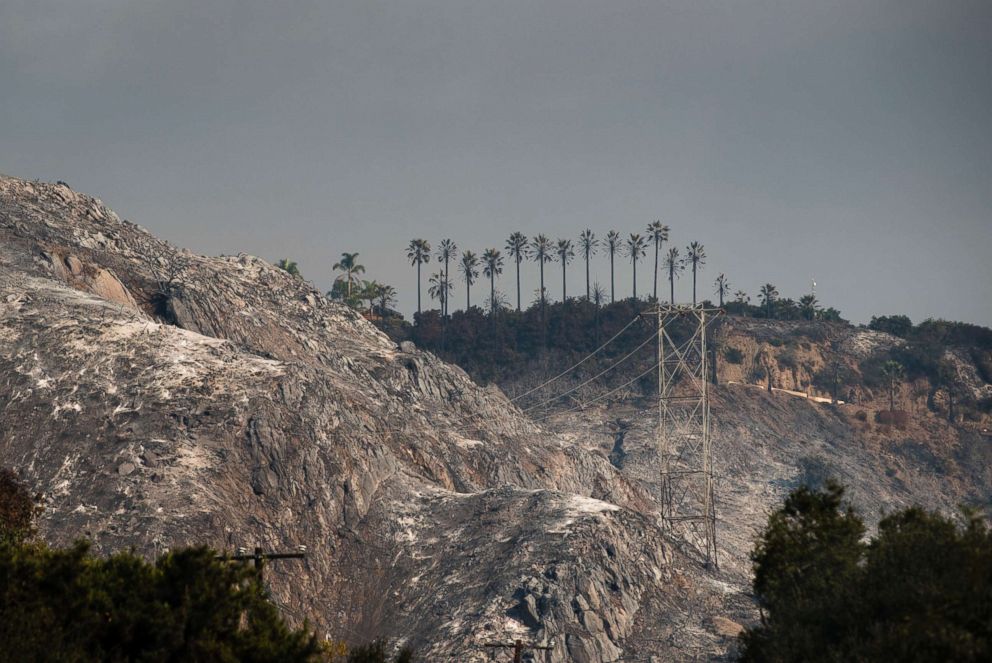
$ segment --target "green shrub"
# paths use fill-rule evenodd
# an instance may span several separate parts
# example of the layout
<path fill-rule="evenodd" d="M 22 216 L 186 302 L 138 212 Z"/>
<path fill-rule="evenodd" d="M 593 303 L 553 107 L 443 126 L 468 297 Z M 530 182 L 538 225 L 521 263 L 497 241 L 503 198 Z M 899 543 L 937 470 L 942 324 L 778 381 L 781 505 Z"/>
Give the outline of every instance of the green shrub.
<path fill-rule="evenodd" d="M 752 554 L 754 573 L 753 589 L 762 611 L 761 623 L 741 633 L 741 661 L 992 661 L 992 534 L 983 518 L 966 511 L 963 524 L 938 514 L 911 507 L 881 519 L 876 537 L 864 541 L 865 527 L 859 515 L 843 501 L 843 488 L 828 482 L 823 491 L 800 487 L 790 494 L 781 509 L 773 513 Z"/>
<path fill-rule="evenodd" d="M 738 365 L 743 363 L 744 356 L 741 350 L 732 346 L 728 346 L 723 349 L 723 355 L 726 361 L 731 364 L 736 364 Z"/>

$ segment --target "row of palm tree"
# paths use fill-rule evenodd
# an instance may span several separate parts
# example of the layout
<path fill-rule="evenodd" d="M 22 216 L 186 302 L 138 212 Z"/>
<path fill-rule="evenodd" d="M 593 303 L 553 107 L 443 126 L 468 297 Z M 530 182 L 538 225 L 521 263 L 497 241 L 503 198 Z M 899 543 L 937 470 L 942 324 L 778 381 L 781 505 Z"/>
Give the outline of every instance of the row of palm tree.
<path fill-rule="evenodd" d="M 585 263 L 586 299 L 591 299 L 590 261 L 600 247 L 604 247 L 610 262 L 610 302 L 616 302 L 615 271 L 615 258 L 618 253 L 625 254 L 633 265 L 632 294 L 637 299 L 637 265 L 651 245 L 654 249 L 653 297 L 657 300 L 659 266 L 666 268 L 670 285 L 670 300 L 674 305 L 674 282 L 686 268 L 691 268 L 693 279 L 693 305 L 697 303 L 697 274 L 705 264 L 705 249 L 701 243 L 694 241 L 689 244 L 684 258 L 676 247 L 670 247 L 667 254 L 662 255 L 663 244 L 669 240 L 670 228 L 658 220 L 648 225 L 646 234 L 632 233 L 624 240 L 616 230 L 609 231 L 601 242 L 589 228 L 580 233 L 577 248 Z M 429 277 L 428 295 L 440 301 L 442 316 L 448 315 L 448 304 L 453 287 L 449 270 L 450 262 L 458 258 L 458 267 L 466 286 L 466 306 L 471 307 L 471 289 L 479 275 L 479 268 L 490 281 L 490 304 L 495 311 L 496 303 L 495 278 L 503 272 L 504 258 L 500 250 L 491 248 L 483 252 L 481 259 L 472 251 L 465 251 L 457 258 L 457 245 L 449 238 L 440 242 L 435 258 L 444 268 Z M 545 273 L 545 263 L 556 261 L 562 266 L 562 302 L 567 300 L 567 267 L 576 256 L 576 246 L 571 239 L 563 238 L 555 241 L 542 233 L 529 239 L 521 232 L 513 232 L 506 241 L 505 250 L 514 263 L 516 275 L 516 308 L 521 311 L 520 273 L 522 261 L 531 260 L 538 264 L 540 281 L 539 300 L 542 312 L 546 304 Z M 407 257 L 417 270 L 417 312 L 422 313 L 421 280 L 421 267 L 432 259 L 431 244 L 425 239 L 412 239 L 407 248 Z M 720 289 L 721 302 L 727 291 L 725 283 Z"/>

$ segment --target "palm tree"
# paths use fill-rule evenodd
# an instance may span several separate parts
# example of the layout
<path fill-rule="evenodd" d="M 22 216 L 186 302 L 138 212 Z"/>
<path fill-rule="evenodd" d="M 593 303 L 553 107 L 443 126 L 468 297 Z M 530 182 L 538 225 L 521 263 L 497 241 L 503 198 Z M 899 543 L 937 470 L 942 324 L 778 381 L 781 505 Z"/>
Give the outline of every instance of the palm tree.
<path fill-rule="evenodd" d="M 627 254 L 630 258 L 633 266 L 633 298 L 637 300 L 636 279 L 636 268 L 638 259 L 644 256 L 646 252 L 647 240 L 639 234 L 635 233 L 631 233 L 626 243 L 626 248 Z"/>
<path fill-rule="evenodd" d="M 429 284 L 428 293 L 430 298 L 437 299 L 443 311 L 449 298 L 452 287 L 451 283 L 445 278 L 443 271 L 440 271 L 433 274 L 429 277 Z"/>
<path fill-rule="evenodd" d="M 431 248 L 429 243 L 423 239 L 412 239 L 408 245 L 407 256 L 412 265 L 416 265 L 417 271 L 417 312 L 421 314 L 421 265 L 430 261 L 431 255 Z"/>
<path fill-rule="evenodd" d="M 555 248 L 555 252 L 558 260 L 562 266 L 562 286 L 563 290 L 562 299 L 563 304 L 567 301 L 566 288 L 566 266 L 574 257 L 574 250 L 571 240 L 567 239 L 559 239 Z"/>
<path fill-rule="evenodd" d="M 817 315 L 820 309 L 819 304 L 815 295 L 811 293 L 803 296 L 800 298 L 799 303 L 800 312 L 806 320 L 813 320 Z"/>
<path fill-rule="evenodd" d="M 347 290 L 347 299 L 351 300 L 352 294 L 352 285 L 358 283 L 357 275 L 365 272 L 365 267 L 357 262 L 358 252 L 353 253 L 343 252 L 341 260 L 333 265 L 334 270 L 342 271 L 343 273 L 334 280 L 339 281 L 345 281 Z"/>
<path fill-rule="evenodd" d="M 276 266 L 294 276 L 301 276 L 297 263 L 286 258 L 282 258 L 277 261 Z"/>
<path fill-rule="evenodd" d="M 442 239 L 439 245 L 436 257 L 439 263 L 443 262 L 444 266 L 443 272 L 445 281 L 450 283 L 449 272 L 449 261 L 456 256 L 457 246 L 451 239 Z M 441 311 L 442 316 L 448 315 L 447 304 L 447 297 Z"/>
<path fill-rule="evenodd" d="M 884 363 L 881 368 L 881 373 L 887 382 L 887 386 L 889 394 L 890 407 L 889 410 L 894 412 L 894 396 L 897 384 L 904 379 L 906 374 L 904 366 L 897 361 L 889 360 Z"/>
<path fill-rule="evenodd" d="M 590 257 L 595 254 L 598 243 L 593 232 L 588 228 L 580 234 L 580 247 L 585 263 L 586 287 L 586 296 L 587 302 L 590 298 L 590 275 L 589 271 Z"/>
<path fill-rule="evenodd" d="M 750 302 L 750 297 L 744 290 L 737 290 L 734 294 L 735 300 L 740 306 L 740 314 L 746 317 L 748 309 L 747 308 Z"/>
<path fill-rule="evenodd" d="M 692 266 L 693 284 L 693 297 L 692 302 L 694 307 L 696 304 L 696 288 L 697 268 L 705 265 L 705 258 L 706 256 L 703 245 L 693 240 L 687 248 L 686 261 Z"/>
<path fill-rule="evenodd" d="M 494 248 L 490 248 L 485 251 L 482 256 L 483 268 L 483 274 L 490 279 L 491 291 L 490 303 L 491 307 L 491 315 L 495 317 L 497 298 L 496 300 L 495 281 L 495 277 L 503 272 L 503 258 L 500 251 Z"/>
<path fill-rule="evenodd" d="M 680 258 L 679 251 L 675 246 L 670 248 L 664 260 L 664 266 L 668 272 L 668 279 L 670 283 L 670 305 L 674 306 L 674 281 L 685 267 L 683 260 Z"/>
<path fill-rule="evenodd" d="M 393 286 L 384 284 L 379 287 L 378 297 L 380 309 L 380 313 L 384 318 L 390 306 L 396 302 L 396 290 Z"/>
<path fill-rule="evenodd" d="M 532 238 L 529 249 L 530 257 L 539 263 L 540 269 L 540 304 L 543 318 L 545 306 L 544 267 L 545 263 L 553 260 L 552 251 L 553 249 L 551 240 L 542 234 Z"/>
<path fill-rule="evenodd" d="M 611 288 L 610 292 L 611 298 L 611 303 L 615 302 L 614 266 L 614 257 L 620 246 L 620 234 L 612 230 L 606 234 L 606 244 L 610 259 L 610 278 Z"/>
<path fill-rule="evenodd" d="M 370 317 L 373 313 L 374 302 L 379 296 L 379 291 L 382 286 L 377 281 L 373 280 L 371 281 L 363 281 L 360 293 L 360 299 L 368 302 L 369 313 Z"/>
<path fill-rule="evenodd" d="M 593 286 L 591 293 L 592 301 L 595 306 L 595 341 L 598 347 L 600 336 L 600 310 L 605 300 L 605 291 L 597 281 Z"/>
<path fill-rule="evenodd" d="M 719 274 L 714 283 L 716 287 L 714 293 L 718 295 L 720 308 L 723 308 L 725 296 L 729 294 L 730 287 L 730 283 L 723 273 Z"/>
<path fill-rule="evenodd" d="M 528 241 L 525 235 L 519 232 L 514 232 L 508 237 L 505 247 L 509 255 L 514 259 L 516 267 L 517 312 L 521 311 L 520 269 L 520 262 L 528 257 Z"/>
<path fill-rule="evenodd" d="M 477 255 L 471 251 L 464 251 L 460 261 L 459 268 L 466 283 L 466 313 L 471 308 L 470 301 L 470 287 L 475 281 L 478 275 L 478 268 L 479 260 Z"/>
<path fill-rule="evenodd" d="M 654 269 L 653 296 L 657 303 L 658 266 L 659 268 L 659 253 L 664 241 L 668 241 L 670 230 L 668 226 L 664 224 L 658 219 L 648 225 L 647 229 L 648 235 L 654 246 Z"/>
<path fill-rule="evenodd" d="M 772 283 L 767 283 L 762 286 L 759 292 L 759 296 L 761 299 L 766 310 L 766 318 L 773 318 L 772 314 L 774 303 L 779 295 L 777 288 Z"/>

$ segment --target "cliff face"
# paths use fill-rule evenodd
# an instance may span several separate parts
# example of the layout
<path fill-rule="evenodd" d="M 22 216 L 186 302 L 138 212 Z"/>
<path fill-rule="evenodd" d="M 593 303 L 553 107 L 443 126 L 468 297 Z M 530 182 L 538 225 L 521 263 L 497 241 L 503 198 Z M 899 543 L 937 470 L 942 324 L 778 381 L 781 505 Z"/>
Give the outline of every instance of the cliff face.
<path fill-rule="evenodd" d="M 719 657 L 732 650 L 737 623 L 756 618 L 748 591 L 748 551 L 761 524 L 791 486 L 839 477 L 869 515 L 914 502 L 941 509 L 992 500 L 991 445 L 979 435 L 924 412 L 899 429 L 859 419 L 859 405 L 830 405 L 759 388 L 754 365 L 771 368 L 774 386 L 803 392 L 818 370 L 839 356 L 853 368 L 861 354 L 894 338 L 838 328 L 819 339 L 756 321 L 733 321 L 716 338 L 723 351 L 713 403 L 721 571 L 704 569 L 690 547 L 660 532 L 657 516 L 658 469 L 652 403 L 634 398 L 565 413 L 537 426 L 497 390 L 476 386 L 461 370 L 413 348 L 401 349 L 350 309 L 330 302 L 309 284 L 252 256 L 204 257 L 177 250 L 70 188 L 0 177 L 0 464 L 15 468 L 46 497 L 43 536 L 59 544 L 87 535 L 101 552 L 131 547 L 150 555 L 183 544 L 281 549 L 307 545 L 308 559 L 272 564 L 266 575 L 276 602 L 295 619 L 309 618 L 323 634 L 356 642 L 382 636 L 412 644 L 432 660 L 487 661 L 482 642 L 512 638 L 555 644 L 548 660 L 599 663 L 629 656 L 675 659 Z M 614 451 L 616 418 L 630 421 L 622 459 Z"/>
<path fill-rule="evenodd" d="M 268 576 L 275 600 L 296 618 L 307 617 L 329 636 L 357 640 L 380 636 L 405 639 L 425 652 L 471 660 L 488 655 L 476 645 L 492 638 L 522 637 L 556 643 L 550 660 L 607 661 L 620 657 L 647 596 L 667 596 L 673 611 L 688 613 L 692 597 L 668 590 L 673 577 L 703 572 L 663 538 L 655 523 L 649 494 L 618 472 L 605 458 L 537 428 L 497 390 L 479 388 L 460 370 L 417 350 L 402 351 L 350 309 L 331 303 L 309 284 L 251 256 L 205 258 L 175 249 L 70 188 L 2 177 L 0 192 L 0 458 L 46 495 L 43 536 L 58 544 L 87 535 L 102 552 L 129 547 L 151 554 L 176 545 L 207 543 L 222 549 L 259 545 L 272 549 L 308 546 L 307 561 L 273 564 Z M 718 653 L 728 640 L 715 631 L 702 646 Z"/>

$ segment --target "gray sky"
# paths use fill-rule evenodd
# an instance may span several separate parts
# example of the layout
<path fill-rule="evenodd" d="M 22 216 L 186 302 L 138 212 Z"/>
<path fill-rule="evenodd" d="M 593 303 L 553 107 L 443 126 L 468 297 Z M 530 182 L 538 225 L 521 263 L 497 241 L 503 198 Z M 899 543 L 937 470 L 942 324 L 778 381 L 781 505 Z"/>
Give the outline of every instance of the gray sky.
<path fill-rule="evenodd" d="M 676 245 L 701 240 L 709 256 L 701 279 L 707 294 L 719 271 L 757 300 L 757 287 L 770 280 L 783 295 L 798 298 L 816 277 L 820 300 L 858 323 L 875 314 L 906 313 L 916 321 L 932 316 L 992 325 L 992 7 L 987 0 L 590 2 L 438 2 L 194 0 L 2 0 L 0 9 L 0 172 L 28 178 L 62 179 L 172 242 L 206 254 L 249 252 L 272 260 L 289 255 L 324 290 L 330 286 L 333 264 L 342 251 L 358 251 L 369 277 L 397 285 L 404 313 L 415 307 L 415 281 L 403 251 L 410 237 L 452 238 L 463 248 L 501 247 L 512 230 L 575 238 L 581 230 L 639 232 L 654 218 L 670 224 Z M 630 293 L 629 263 L 618 261 L 618 295 Z M 579 260 L 569 268 L 571 294 L 585 289 Z M 560 268 L 552 263 L 547 276 L 551 296 L 560 297 Z M 608 262 L 600 255 L 593 267 L 593 278 L 608 286 Z M 536 264 L 525 265 L 525 293 L 536 291 Z M 650 269 L 638 269 L 640 293 L 650 290 Z M 682 278 L 678 295 L 688 299 L 690 279 Z M 500 286 L 511 295 L 511 268 Z M 453 302 L 464 306 L 464 289 L 458 287 Z"/>

